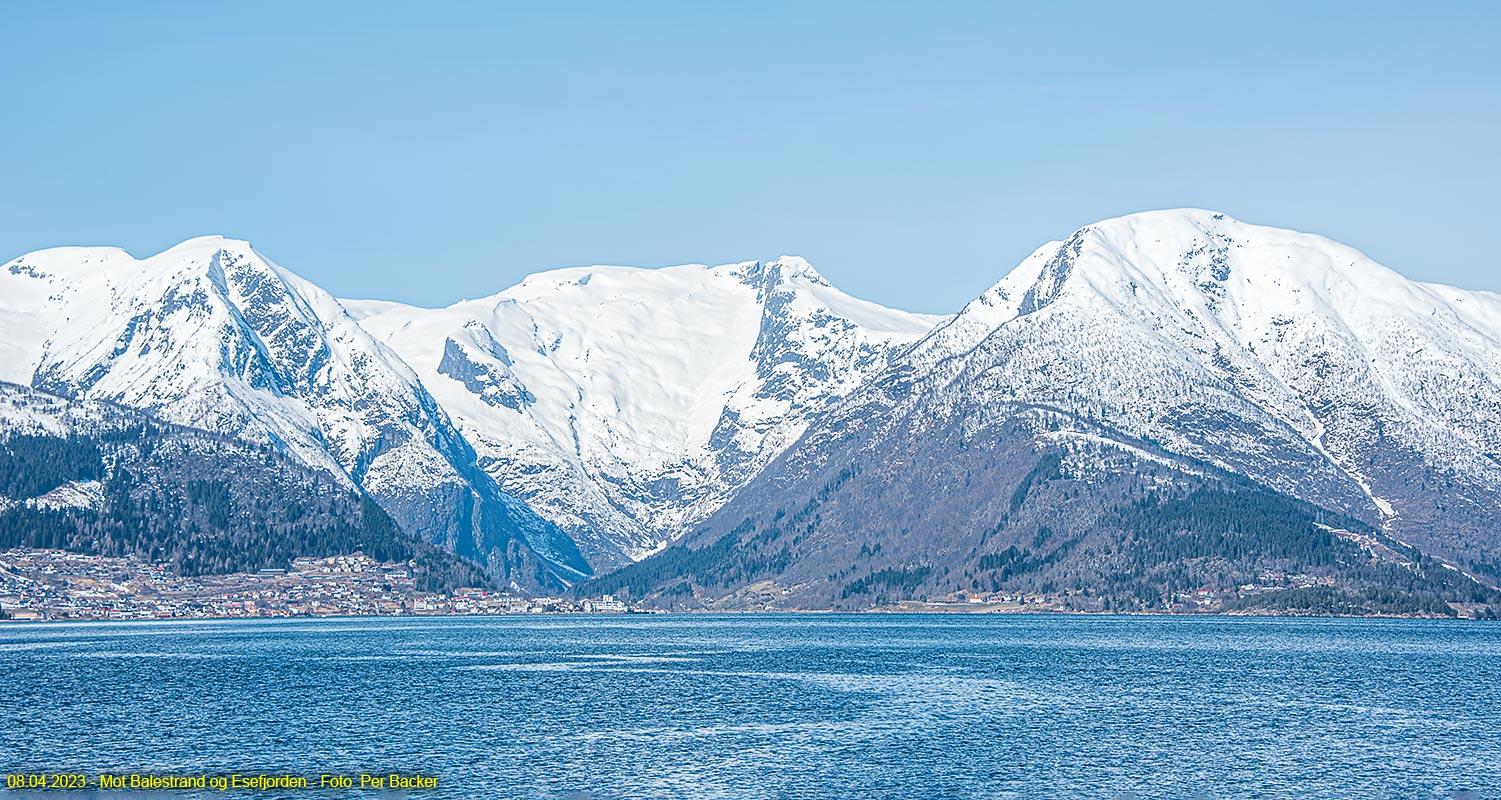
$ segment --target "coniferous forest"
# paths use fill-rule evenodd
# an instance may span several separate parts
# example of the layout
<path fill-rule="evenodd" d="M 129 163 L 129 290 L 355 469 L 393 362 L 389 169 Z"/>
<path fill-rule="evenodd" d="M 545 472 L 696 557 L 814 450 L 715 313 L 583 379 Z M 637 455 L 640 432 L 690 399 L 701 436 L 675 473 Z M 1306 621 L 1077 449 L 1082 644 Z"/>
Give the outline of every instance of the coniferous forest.
<path fill-rule="evenodd" d="M 132 556 L 167 565 L 181 575 L 220 574 L 286 567 L 293 558 L 363 552 L 382 562 L 413 561 L 419 588 L 432 591 L 489 583 L 478 567 L 435 546 L 407 536 L 369 496 L 327 474 L 298 465 L 269 445 L 258 445 L 149 421 L 94 432 L 64 435 L 20 434 L 0 442 L 0 528 L 0 549 L 15 547 L 47 548 L 110 556 Z"/>
<path fill-rule="evenodd" d="M 580 585 L 579 593 L 612 592 L 671 608 L 695 607 L 703 597 L 723 596 L 768 581 L 799 586 L 808 605 L 852 609 L 971 595 L 1019 598 L 1031 595 L 1064 596 L 1080 611 L 1194 610 L 1198 599 L 1210 597 L 1218 610 L 1251 613 L 1454 615 L 1449 603 L 1501 605 L 1501 593 L 1378 531 L 1365 523 L 1231 477 L 1140 479 L 1139 475 L 1082 481 L 1068 471 L 1056 453 L 1047 452 L 1018 467 L 1014 485 L 1000 488 L 980 512 L 994 515 L 968 522 L 967 546 L 934 551 L 923 546 L 927 532 L 915 526 L 874 527 L 866 523 L 869 498 L 849 493 L 862 462 L 840 468 L 803 502 L 745 517 L 736 527 L 702 544 L 672 547 L 655 557 Z M 822 575 L 805 568 L 803 583 L 777 581 L 792 564 L 823 566 Z"/>

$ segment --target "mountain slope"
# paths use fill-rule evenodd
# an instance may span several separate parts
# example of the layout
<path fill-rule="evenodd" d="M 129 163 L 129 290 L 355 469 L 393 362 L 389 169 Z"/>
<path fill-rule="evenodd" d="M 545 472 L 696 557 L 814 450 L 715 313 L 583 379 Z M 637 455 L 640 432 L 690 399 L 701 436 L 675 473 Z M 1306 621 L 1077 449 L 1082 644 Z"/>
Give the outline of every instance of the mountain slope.
<path fill-rule="evenodd" d="M 1073 577 L 1108 574 L 1135 539 L 1119 522 L 1139 503 L 1174 503 L 1200 492 L 1273 492 L 1337 511 L 1352 529 L 1363 526 L 1494 579 L 1501 576 L 1501 348 L 1501 296 L 1410 282 L 1345 246 L 1315 236 L 1250 225 L 1211 212 L 1188 210 L 1134 215 L 1085 227 L 1063 242 L 1047 245 L 833 410 L 682 544 L 687 552 L 716 546 L 747 567 L 694 590 L 710 598 L 765 579 L 814 600 L 836 597 L 835 586 L 888 569 L 930 569 L 910 590 L 951 591 L 978 563 L 1011 547 L 1031 547 Z M 613 579 L 659 594 L 694 580 L 646 563 Z M 1067 482 L 1041 481 L 1062 493 L 1030 494 L 1038 466 L 1052 462 Z M 885 566 L 851 557 L 881 545 Z M 1193 578 L 1210 582 L 1217 573 L 1200 563 Z M 698 562 L 679 553 L 678 565 Z"/>
<path fill-rule="evenodd" d="M 801 259 L 785 257 L 773 261 L 649 270 L 615 267 L 575 268 L 537 274 L 498 295 L 431 310 L 364 301 L 344 301 L 364 327 L 405 359 L 479 452 L 482 465 L 502 486 L 572 533 L 594 563 L 610 567 L 643 556 L 712 511 L 802 433 L 809 420 L 885 366 L 891 352 L 930 331 L 937 318 L 896 311 L 844 295 Z"/>
<path fill-rule="evenodd" d="M 1495 555 L 1501 506 L 1501 296 L 1411 282 L 1352 249 L 1317 236 L 1242 223 L 1208 211 L 1174 211 L 1134 215 L 1086 227 L 1058 246 L 1041 252 L 958 316 L 990 316 L 997 323 L 980 337 L 942 331 L 913 352 L 912 368 L 941 363 L 954 374 L 940 395 L 951 398 L 962 392 L 1050 407 L 1100 421 L 1119 433 L 1247 476 L 1272 488 L 1385 524 L 1389 531 L 1448 557 Z"/>
<path fill-rule="evenodd" d="M 145 410 L 165 420 L 273 445 L 367 490 L 406 531 L 487 563 L 496 577 L 538 587 L 587 575 L 588 568 L 566 536 L 501 491 L 477 468 L 473 451 L 402 361 L 369 337 L 330 295 L 270 262 L 244 242 L 204 236 L 140 261 L 111 248 L 60 248 L 27 254 L 0 269 L 0 378 L 70 396 L 103 400 Z"/>

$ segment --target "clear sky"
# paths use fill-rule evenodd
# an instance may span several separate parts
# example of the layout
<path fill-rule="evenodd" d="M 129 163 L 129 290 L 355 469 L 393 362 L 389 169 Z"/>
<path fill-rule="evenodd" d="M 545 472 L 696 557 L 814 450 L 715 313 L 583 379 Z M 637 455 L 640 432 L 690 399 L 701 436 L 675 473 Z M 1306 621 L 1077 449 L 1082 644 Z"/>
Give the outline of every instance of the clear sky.
<path fill-rule="evenodd" d="M 653 266 L 804 255 L 845 291 L 893 306 L 938 313 L 958 309 L 1040 244 L 1102 218 L 1159 207 L 1206 206 L 1249 221 L 1318 232 L 1355 246 L 1411 277 L 1501 291 L 1494 239 L 1501 224 L 1501 3 L 910 2 L 642 2 L 602 3 L 42 3 L 0 3 L 0 260 L 58 244 L 113 244 L 145 256 L 191 236 L 218 233 L 251 240 L 263 253 L 341 296 L 388 298 L 432 306 L 493 293 L 540 269 L 595 263 Z"/>

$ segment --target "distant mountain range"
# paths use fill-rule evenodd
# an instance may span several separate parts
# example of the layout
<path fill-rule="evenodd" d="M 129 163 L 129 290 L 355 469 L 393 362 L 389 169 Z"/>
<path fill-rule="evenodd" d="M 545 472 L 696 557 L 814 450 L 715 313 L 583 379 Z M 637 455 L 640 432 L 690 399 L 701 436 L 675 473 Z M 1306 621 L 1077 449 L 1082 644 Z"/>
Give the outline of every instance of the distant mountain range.
<path fill-rule="evenodd" d="M 1501 296 L 1409 281 L 1351 249 L 1318 236 L 1245 224 L 1213 212 L 1181 209 L 1109 219 L 1043 247 L 957 314 L 943 319 L 888 309 L 842 294 L 802 259 L 647 270 L 600 266 L 541 273 L 492 297 L 435 309 L 335 298 L 269 261 L 244 242 L 201 237 L 142 261 L 114 248 L 62 248 L 31 253 L 0 267 L 0 379 L 79 401 L 108 401 L 163 421 L 252 443 L 377 503 L 403 532 L 481 563 L 494 580 L 544 592 L 596 577 L 589 585 L 668 606 L 846 607 L 969 591 L 1033 591 L 1126 609 L 1288 568 L 1324 577 L 1345 602 L 1387 608 L 1397 594 L 1421 603 L 1478 601 L 1501 576 Z"/>

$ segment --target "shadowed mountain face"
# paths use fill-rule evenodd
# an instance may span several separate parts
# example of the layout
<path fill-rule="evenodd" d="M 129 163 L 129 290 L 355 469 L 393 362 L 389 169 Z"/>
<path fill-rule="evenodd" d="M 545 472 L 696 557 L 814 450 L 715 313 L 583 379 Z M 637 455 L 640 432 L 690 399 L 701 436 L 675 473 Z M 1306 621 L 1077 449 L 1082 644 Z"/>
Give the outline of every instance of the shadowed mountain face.
<path fill-rule="evenodd" d="M 805 436 L 680 545 L 602 582 L 665 598 L 723 599 L 763 580 L 788 604 L 867 603 L 873 586 L 889 597 L 985 588 L 1089 592 L 1117 603 L 1196 585 L 1217 585 L 1268 567 L 1316 569 L 1306 552 L 1268 561 L 1282 537 L 1337 544 L 1320 507 L 1345 530 L 1365 530 L 1494 578 L 1501 574 L 1501 469 L 1495 450 L 1501 432 L 1501 297 L 1412 283 L 1351 250 L 1319 237 L 1248 225 L 1209 212 L 1179 211 L 1136 215 L 1084 228 L 1064 242 L 1048 245 L 808 428 Z M 1151 544 L 1156 524 L 1229 547 L 1225 552 Z M 1267 540 L 1239 541 L 1233 531 L 1253 533 L 1267 519 L 1283 519 L 1288 527 Z M 1344 578 L 1353 587 L 1381 583 L 1352 566 Z M 1149 574 L 1169 567 L 1182 573 L 1156 581 Z"/>
<path fill-rule="evenodd" d="M 1000 405 L 932 425 L 910 417 L 888 426 L 854 414 L 817 461 L 799 465 L 796 478 L 757 480 L 699 529 L 659 555 L 581 585 L 584 592 L 615 592 L 659 607 L 737 609 L 814 608 L 859 609 L 907 600 L 951 599 L 956 596 L 1041 596 L 1081 610 L 1144 610 L 1201 592 L 1233 597 L 1242 585 L 1265 583 L 1267 574 L 1298 575 L 1317 584 L 1285 610 L 1448 614 L 1447 602 L 1497 604 L 1501 595 L 1355 519 L 1337 515 L 1204 464 L 1193 465 L 1146 447 L 1122 448 L 1105 429 L 1039 409 Z"/>

